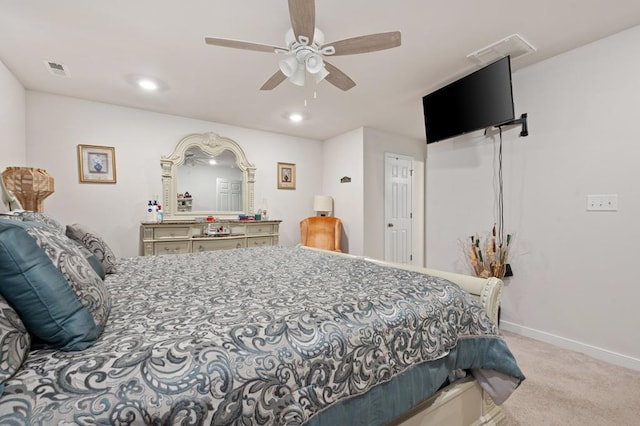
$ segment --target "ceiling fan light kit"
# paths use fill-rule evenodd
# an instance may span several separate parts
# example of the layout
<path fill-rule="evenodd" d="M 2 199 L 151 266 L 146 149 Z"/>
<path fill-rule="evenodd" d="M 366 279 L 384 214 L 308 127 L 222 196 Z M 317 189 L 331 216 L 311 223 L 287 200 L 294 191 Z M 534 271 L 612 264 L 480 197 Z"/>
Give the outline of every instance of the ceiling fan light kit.
<path fill-rule="evenodd" d="M 299 86 L 305 86 L 306 80 L 306 74 L 305 69 L 303 66 L 299 66 L 295 71 L 294 73 L 287 77 L 292 84 Z"/>
<path fill-rule="evenodd" d="M 316 83 L 319 83 L 329 75 L 329 73 L 324 66 L 315 74 L 315 79 Z"/>
<path fill-rule="evenodd" d="M 234 40 L 206 37 L 205 42 L 209 45 L 289 55 L 279 62 L 279 70 L 266 81 L 260 89 L 265 90 L 271 90 L 287 79 L 293 84 L 303 87 L 306 83 L 306 73 L 312 74 L 316 83 L 325 80 L 345 92 L 355 86 L 355 82 L 339 69 L 326 61 L 323 57 L 355 54 L 372 52 L 400 46 L 401 42 L 400 31 L 374 34 L 346 39 L 331 43 L 324 44 L 324 34 L 315 27 L 315 0 L 288 0 L 291 28 L 285 33 L 285 41 L 287 48 Z"/>
<path fill-rule="evenodd" d="M 305 63 L 307 71 L 312 74 L 316 74 L 320 72 L 324 67 L 323 61 L 321 57 L 316 53 L 312 53 L 307 55 L 305 59 Z"/>
<path fill-rule="evenodd" d="M 280 61 L 279 68 L 290 81 L 292 83 L 299 86 L 304 86 L 306 82 L 306 72 L 315 76 L 316 83 L 322 81 L 329 73 L 326 69 L 321 55 L 320 44 L 324 42 L 324 34 L 315 27 L 313 40 L 312 44 L 307 36 L 301 35 L 296 39 L 292 28 L 285 35 L 285 42 L 288 46 L 288 50 L 284 52 L 290 56 Z"/>
<path fill-rule="evenodd" d="M 288 57 L 279 62 L 279 67 L 281 71 L 286 77 L 290 77 L 297 71 L 299 67 L 299 63 L 295 57 Z"/>

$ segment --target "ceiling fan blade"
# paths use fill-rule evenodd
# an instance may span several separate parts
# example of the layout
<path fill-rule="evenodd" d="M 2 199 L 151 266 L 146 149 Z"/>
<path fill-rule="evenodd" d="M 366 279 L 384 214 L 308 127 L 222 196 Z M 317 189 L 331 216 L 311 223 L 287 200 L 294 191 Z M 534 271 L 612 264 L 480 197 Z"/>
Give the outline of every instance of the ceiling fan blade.
<path fill-rule="evenodd" d="M 313 42 L 315 27 L 315 0 L 288 0 L 290 19 L 293 31 L 298 41 L 300 35 L 309 38 L 309 45 Z"/>
<path fill-rule="evenodd" d="M 228 39 L 215 38 L 209 37 L 205 37 L 205 41 L 207 44 L 224 47 L 265 52 L 273 53 L 277 50 L 287 50 L 280 47 L 267 45 L 248 42 Z"/>
<path fill-rule="evenodd" d="M 329 73 L 325 78 L 325 80 L 342 90 L 346 91 L 354 87 L 357 84 L 343 72 L 336 67 L 324 60 L 325 67 Z"/>
<path fill-rule="evenodd" d="M 271 90 L 273 89 L 281 83 L 287 78 L 279 69 L 278 71 L 269 78 L 263 85 L 260 89 L 261 90 Z"/>
<path fill-rule="evenodd" d="M 398 30 L 393 32 L 381 33 L 373 34 L 346 39 L 331 43 L 326 44 L 320 49 L 331 46 L 335 49 L 335 53 L 332 56 L 366 53 L 393 48 L 401 45 L 401 34 Z"/>

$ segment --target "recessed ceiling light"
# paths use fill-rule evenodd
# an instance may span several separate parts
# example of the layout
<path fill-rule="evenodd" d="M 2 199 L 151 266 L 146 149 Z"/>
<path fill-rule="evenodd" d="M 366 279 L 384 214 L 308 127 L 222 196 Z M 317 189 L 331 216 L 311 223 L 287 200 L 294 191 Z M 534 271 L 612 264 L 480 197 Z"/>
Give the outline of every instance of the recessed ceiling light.
<path fill-rule="evenodd" d="M 142 79 L 138 81 L 138 85 L 145 90 L 154 91 L 158 89 L 158 84 L 155 82 L 149 79 Z"/>
<path fill-rule="evenodd" d="M 156 76 L 146 74 L 127 74 L 123 77 L 128 84 L 137 89 L 142 89 L 147 92 L 163 92 L 169 90 L 169 85 Z"/>
<path fill-rule="evenodd" d="M 298 113 L 293 113 L 289 115 L 289 120 L 293 122 L 301 122 L 303 119 L 304 118 L 302 114 Z"/>

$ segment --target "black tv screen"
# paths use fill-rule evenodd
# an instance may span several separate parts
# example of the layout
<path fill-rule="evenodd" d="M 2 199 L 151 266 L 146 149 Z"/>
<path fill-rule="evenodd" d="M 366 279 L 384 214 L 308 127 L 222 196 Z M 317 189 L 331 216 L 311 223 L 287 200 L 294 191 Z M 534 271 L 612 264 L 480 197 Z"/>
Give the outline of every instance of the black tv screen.
<path fill-rule="evenodd" d="M 433 92 L 423 97 L 423 105 L 425 121 L 427 144 L 439 141 L 470 132 L 502 124 L 514 120 L 515 116 L 512 92 L 510 58 L 507 56 Z"/>

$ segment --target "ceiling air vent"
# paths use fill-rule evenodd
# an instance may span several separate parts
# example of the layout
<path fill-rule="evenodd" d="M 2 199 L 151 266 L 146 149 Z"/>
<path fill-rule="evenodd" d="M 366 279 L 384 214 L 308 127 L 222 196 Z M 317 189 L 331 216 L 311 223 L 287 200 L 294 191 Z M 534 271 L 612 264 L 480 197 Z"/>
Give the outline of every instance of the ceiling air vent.
<path fill-rule="evenodd" d="M 70 77 L 70 74 L 67 67 L 65 65 L 58 63 L 50 61 L 44 61 L 45 65 L 51 74 L 58 76 L 65 77 Z"/>
<path fill-rule="evenodd" d="M 482 65 L 490 63 L 505 56 L 509 55 L 512 60 L 526 55 L 535 52 L 536 48 L 518 34 L 514 34 L 467 55 L 468 58 Z"/>

